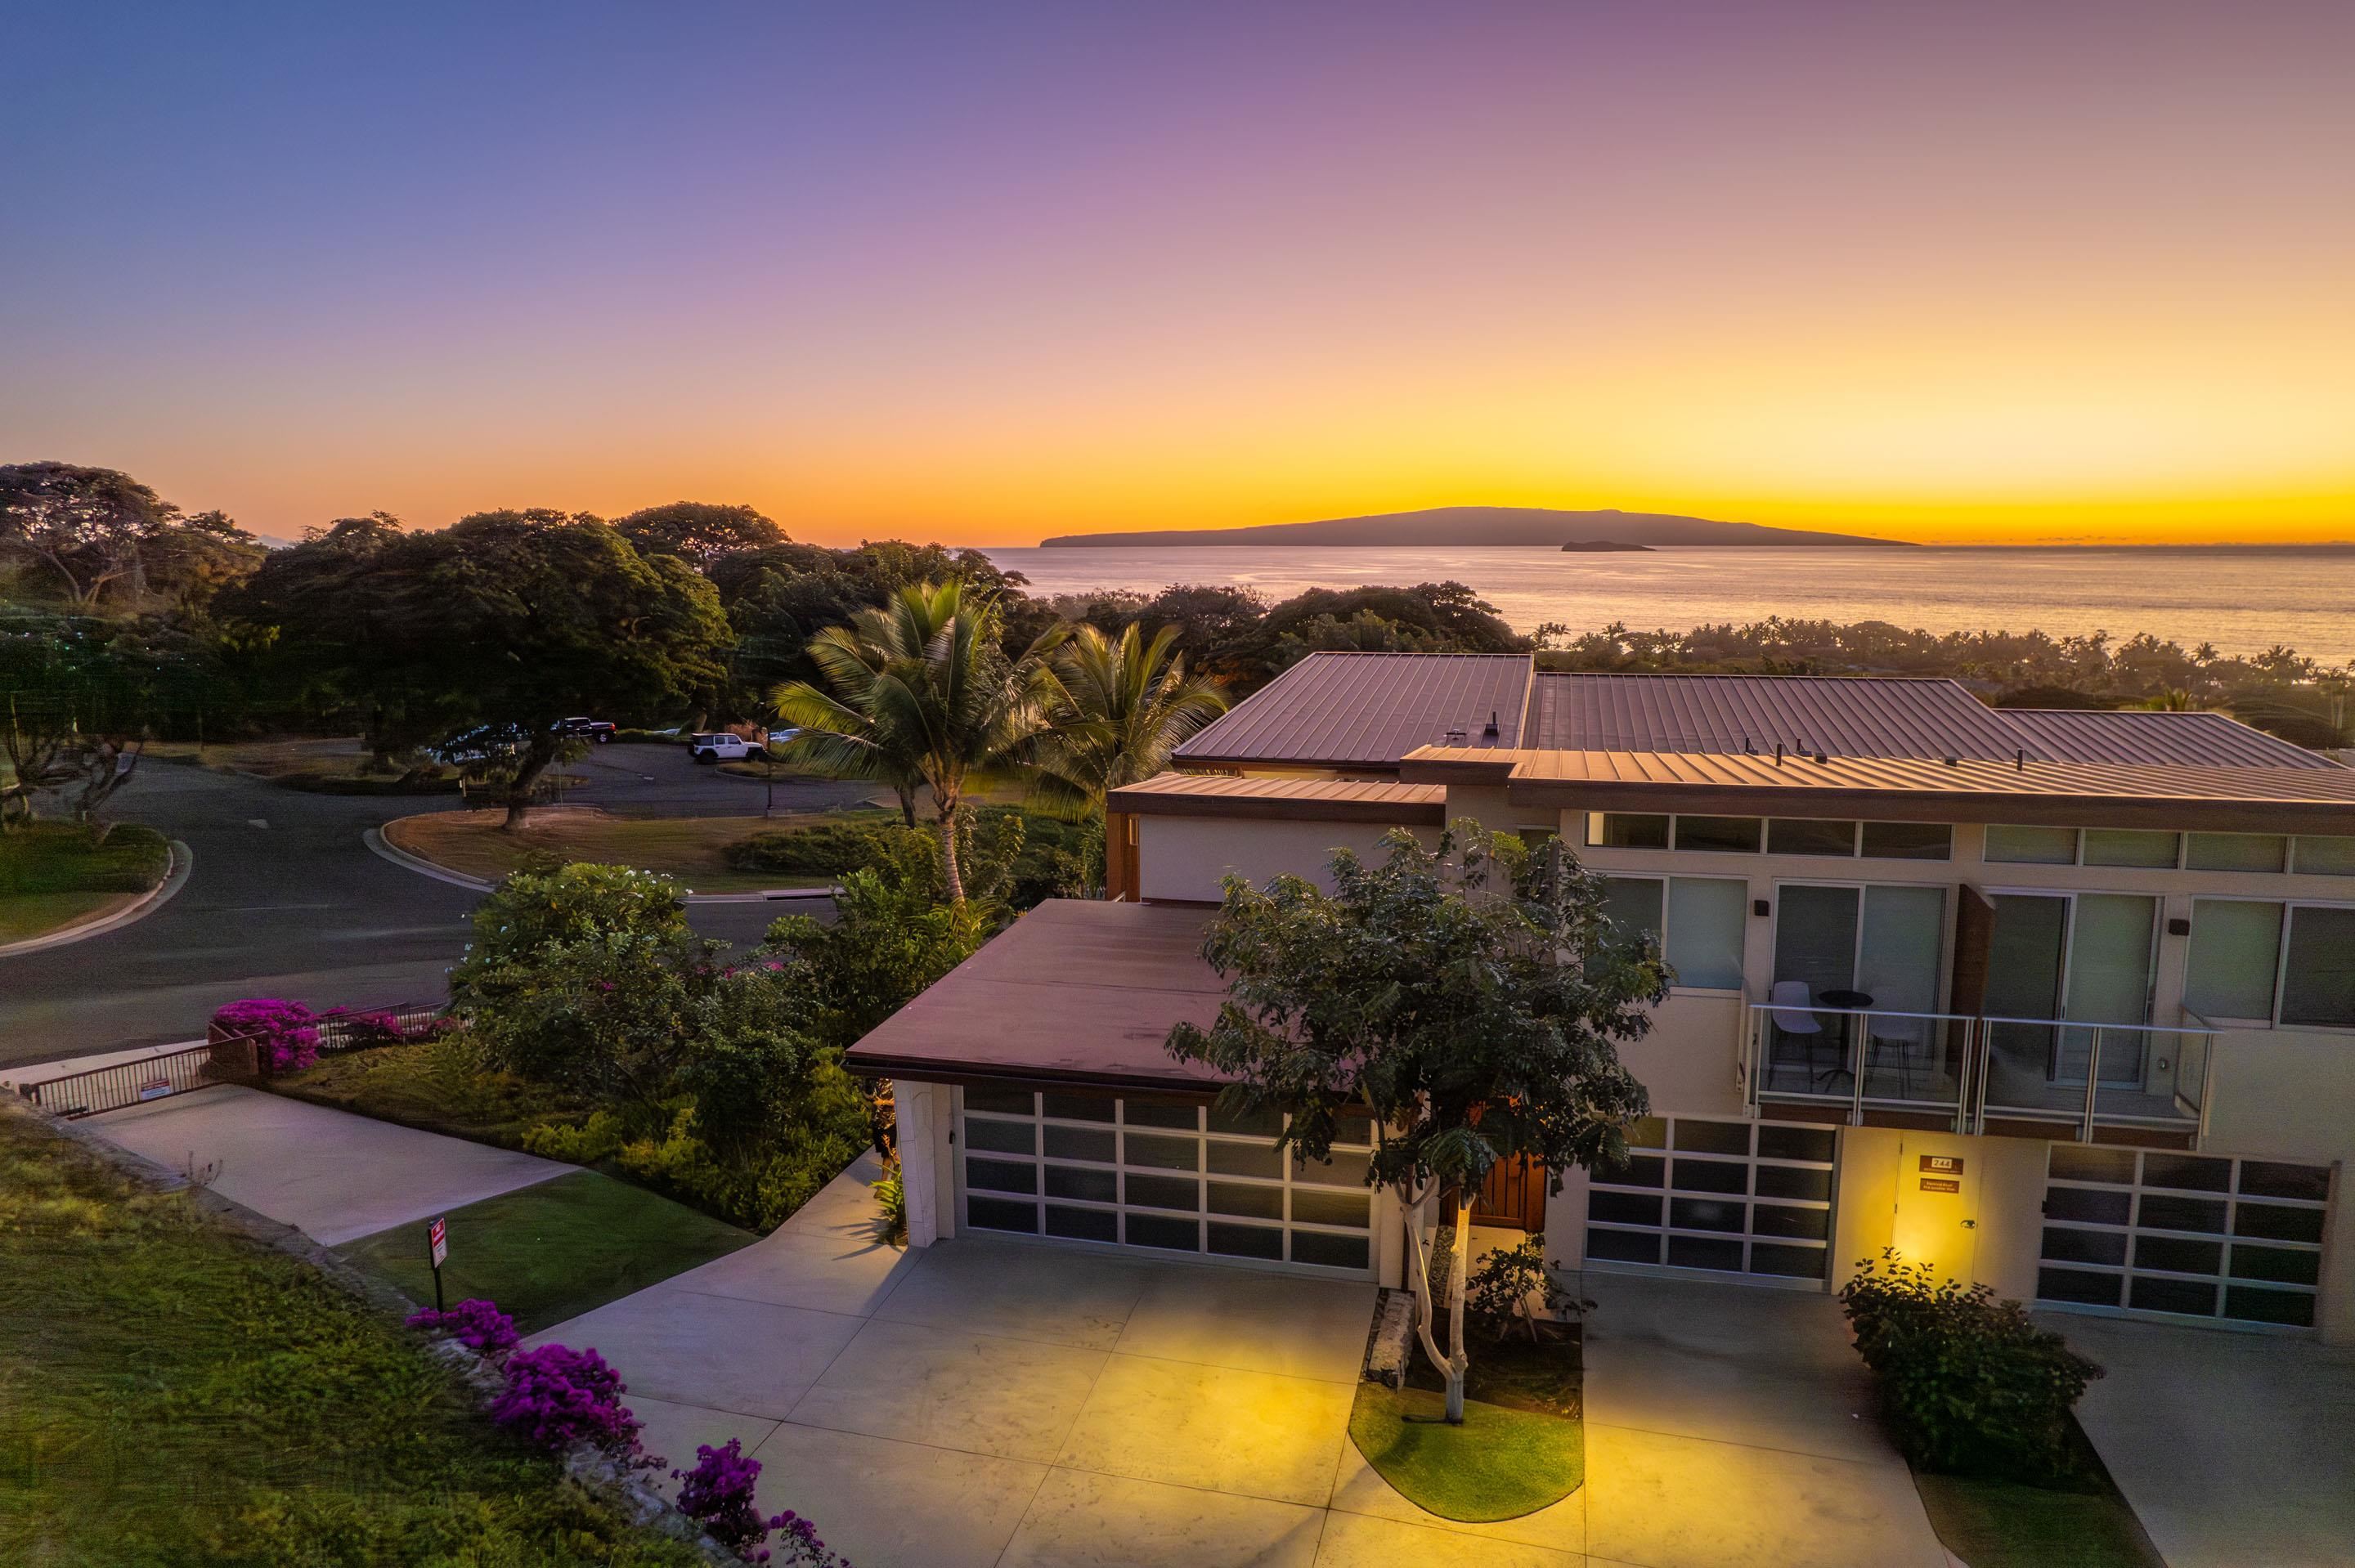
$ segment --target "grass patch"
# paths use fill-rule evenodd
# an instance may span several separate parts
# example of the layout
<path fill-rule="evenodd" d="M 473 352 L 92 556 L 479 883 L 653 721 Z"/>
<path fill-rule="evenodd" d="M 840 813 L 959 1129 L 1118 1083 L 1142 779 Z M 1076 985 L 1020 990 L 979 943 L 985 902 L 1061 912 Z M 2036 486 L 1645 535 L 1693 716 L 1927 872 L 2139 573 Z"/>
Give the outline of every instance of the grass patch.
<path fill-rule="evenodd" d="M 278 1093 L 379 1119 L 506 1148 L 521 1149 L 524 1133 L 539 1125 L 577 1126 L 587 1118 L 592 1107 L 546 1086 L 511 1075 L 488 1072 L 462 1035 L 444 1039 L 325 1055 L 314 1068 L 272 1079 L 268 1086 Z"/>
<path fill-rule="evenodd" d="M 787 820 L 755 816 L 644 819 L 614 817 L 594 808 L 535 809 L 519 832 L 501 832 L 502 810 L 432 812 L 399 819 L 381 830 L 394 846 L 462 874 L 496 880 L 519 868 L 533 855 L 552 855 L 565 861 L 616 863 L 675 876 L 695 892 L 756 891 L 773 887 L 826 885 L 826 878 L 739 871 L 724 857 L 727 847 L 755 833 L 778 828 Z M 801 821 L 840 820 L 837 813 L 813 813 Z"/>
<path fill-rule="evenodd" d="M 1561 1500 L 1583 1483 L 1583 1423 L 1562 1416 L 1510 1409 L 1467 1399 L 1463 1425 L 1444 1424 L 1443 1393 L 1411 1386 L 1397 1392 L 1374 1383 L 1359 1383 L 1349 1422 L 1350 1437 L 1370 1466 L 1410 1500 L 1431 1513 L 1456 1521 L 1491 1521 L 1521 1517 Z"/>
<path fill-rule="evenodd" d="M 228 1230 L 176 1195 L 148 1192 L 20 1111 L 0 1111 L 0 1562 L 140 1568 L 208 1564 L 536 1563 L 556 1568 L 682 1568 L 700 1561 L 682 1544 L 634 1527 L 563 1478 L 558 1464 L 498 1435 L 474 1410 L 450 1369 L 432 1357 L 417 1336 L 340 1291 L 304 1266 Z"/>
<path fill-rule="evenodd" d="M 2164 1563 L 2123 1498 L 2111 1487 L 2094 1491 L 2051 1490 L 2006 1480 L 1916 1473 L 1915 1482 L 1935 1532 L 1950 1551 L 1976 1568 L 2165 1568 Z"/>
<path fill-rule="evenodd" d="M 526 1332 L 537 1331 L 751 1244 L 753 1234 L 672 1201 L 585 1169 L 450 1212 L 450 1256 L 443 1268 L 444 1299 L 487 1298 L 498 1302 Z M 359 1239 L 337 1249 L 342 1255 L 422 1303 L 433 1299 L 423 1224 L 408 1224 Z"/>
<path fill-rule="evenodd" d="M 101 842 L 93 846 L 88 828 L 77 823 L 37 822 L 0 834 L 0 943 L 28 939 L 109 913 L 135 900 L 162 883 L 170 866 L 169 841 L 155 829 L 129 824 L 114 826 Z"/>

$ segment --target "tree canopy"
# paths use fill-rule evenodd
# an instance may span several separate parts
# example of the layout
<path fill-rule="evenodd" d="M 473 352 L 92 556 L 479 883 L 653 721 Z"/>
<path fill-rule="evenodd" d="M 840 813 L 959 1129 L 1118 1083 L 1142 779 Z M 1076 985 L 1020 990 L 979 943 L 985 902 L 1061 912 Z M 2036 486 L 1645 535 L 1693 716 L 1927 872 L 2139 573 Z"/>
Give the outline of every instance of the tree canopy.
<path fill-rule="evenodd" d="M 88 611 L 103 606 L 139 609 L 161 601 L 200 604 L 219 588 L 254 567 L 263 554 L 258 542 L 218 510 L 186 517 L 150 488 L 119 471 L 50 461 L 0 465 L 0 551 L 77 609 Z"/>

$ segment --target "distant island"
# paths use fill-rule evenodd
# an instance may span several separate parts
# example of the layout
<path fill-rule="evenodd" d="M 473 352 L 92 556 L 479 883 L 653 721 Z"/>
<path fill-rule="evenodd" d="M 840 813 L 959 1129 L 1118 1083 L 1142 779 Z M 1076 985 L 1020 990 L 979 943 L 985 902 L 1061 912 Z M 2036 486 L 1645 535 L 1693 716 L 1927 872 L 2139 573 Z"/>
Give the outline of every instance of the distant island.
<path fill-rule="evenodd" d="M 1611 548 L 1649 548 L 1666 546 L 1796 546 L 1913 547 L 1902 541 L 1656 514 L 1505 507 L 1465 506 L 1231 529 L 1177 529 L 1057 535 L 1042 540 L 1042 547 L 1157 547 L 1203 546 L 1558 546 L 1564 538 L 1609 540 Z"/>
<path fill-rule="evenodd" d="M 1593 553 L 1651 552 L 1656 546 L 1646 545 L 1607 540 L 1575 540 L 1562 544 L 1561 550 L 1566 553 Z"/>

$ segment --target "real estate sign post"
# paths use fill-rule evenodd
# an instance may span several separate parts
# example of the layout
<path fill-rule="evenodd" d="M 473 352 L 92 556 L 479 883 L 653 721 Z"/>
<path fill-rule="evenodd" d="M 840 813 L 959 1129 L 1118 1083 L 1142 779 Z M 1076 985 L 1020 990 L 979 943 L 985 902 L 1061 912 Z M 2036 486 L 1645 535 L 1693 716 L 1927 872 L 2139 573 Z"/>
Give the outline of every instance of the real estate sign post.
<path fill-rule="evenodd" d="M 437 1217 L 429 1224 L 429 1255 L 433 1276 L 435 1308 L 437 1314 L 444 1310 L 442 1267 L 447 1255 L 446 1218 Z"/>

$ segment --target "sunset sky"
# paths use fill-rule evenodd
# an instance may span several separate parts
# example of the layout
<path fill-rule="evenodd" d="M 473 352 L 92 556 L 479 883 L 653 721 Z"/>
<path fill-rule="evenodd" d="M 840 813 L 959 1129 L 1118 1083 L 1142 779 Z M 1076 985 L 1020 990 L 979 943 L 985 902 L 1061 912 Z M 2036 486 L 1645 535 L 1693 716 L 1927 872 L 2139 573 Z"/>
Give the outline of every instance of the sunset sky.
<path fill-rule="evenodd" d="M 50 458 L 128 469 L 189 510 L 218 506 L 271 535 L 379 507 L 430 527 L 482 507 L 544 504 L 613 514 L 676 498 L 751 503 L 807 540 L 904 535 L 1005 545 L 1074 529 L 1231 525 L 1457 503 L 1626 507 L 1949 541 L 2355 539 L 2355 5 L 2343 1 L 1766 4 L 1053 4 L 153 5 L 12 5 L 0 122 L 0 461 Z"/>

